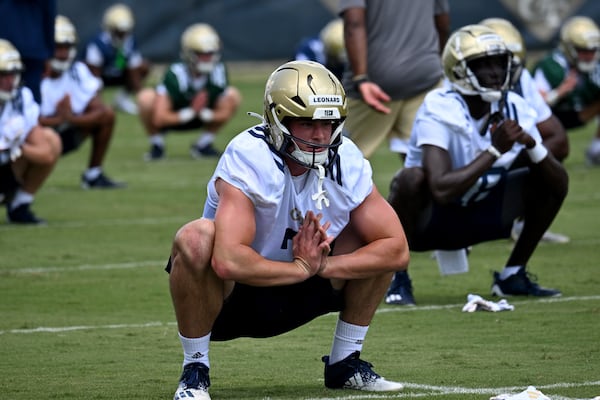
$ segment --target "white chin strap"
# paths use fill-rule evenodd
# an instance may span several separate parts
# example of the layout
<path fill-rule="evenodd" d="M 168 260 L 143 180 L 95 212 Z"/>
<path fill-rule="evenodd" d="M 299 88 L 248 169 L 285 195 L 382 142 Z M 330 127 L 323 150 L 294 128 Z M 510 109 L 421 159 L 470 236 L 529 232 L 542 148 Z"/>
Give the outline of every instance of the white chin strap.
<path fill-rule="evenodd" d="M 215 63 L 213 62 L 199 62 L 197 63 L 196 64 L 196 70 L 198 73 L 207 74 L 211 72 L 214 68 Z"/>
<path fill-rule="evenodd" d="M 586 73 L 591 72 L 595 69 L 597 62 L 597 61 L 593 60 L 595 61 L 582 62 L 584 61 L 578 61 L 577 66 L 578 69 L 582 72 Z"/>
<path fill-rule="evenodd" d="M 56 59 L 51 59 L 50 62 L 51 69 L 55 71 L 64 72 L 70 68 L 71 63 L 69 60 L 63 61 Z"/>
<path fill-rule="evenodd" d="M 7 91 L 1 90 L 0 93 L 0 102 L 7 102 L 14 98 L 14 97 L 16 94 L 16 90 Z"/>
<path fill-rule="evenodd" d="M 480 93 L 482 100 L 486 102 L 491 103 L 499 101 L 502 97 L 502 92 L 500 91 L 494 90 L 491 90 Z"/>

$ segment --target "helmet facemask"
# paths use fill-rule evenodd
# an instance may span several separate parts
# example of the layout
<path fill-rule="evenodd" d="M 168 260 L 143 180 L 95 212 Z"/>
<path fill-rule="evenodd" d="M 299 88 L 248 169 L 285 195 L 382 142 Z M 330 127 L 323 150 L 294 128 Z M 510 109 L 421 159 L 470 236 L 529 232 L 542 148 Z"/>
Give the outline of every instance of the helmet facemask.
<path fill-rule="evenodd" d="M 489 56 L 483 56 L 486 57 L 492 57 L 499 60 L 500 65 L 503 70 L 503 77 L 499 88 L 487 87 L 480 83 L 480 80 L 477 76 L 477 74 L 472 66 L 475 62 L 480 61 L 483 57 L 476 58 L 466 62 L 467 79 L 475 90 L 475 95 L 479 95 L 483 100 L 490 103 L 498 101 L 503 97 L 503 93 L 508 90 L 510 83 L 512 63 L 510 53 L 504 53 L 506 54 L 501 54 Z"/>
<path fill-rule="evenodd" d="M 591 18 L 580 16 L 575 16 L 566 21 L 561 29 L 560 38 L 560 47 L 571 65 L 575 66 L 581 72 L 588 73 L 594 70 L 600 58 L 600 30 L 596 24 Z"/>
<path fill-rule="evenodd" d="M 62 15 L 58 15 L 55 20 L 55 32 L 54 30 L 55 52 L 53 57 L 50 61 L 50 66 L 53 71 L 59 72 L 63 72 L 69 69 L 74 61 L 76 56 L 76 52 L 77 34 L 74 26 L 70 20 Z M 64 59 L 55 57 L 57 52 L 64 49 L 68 49 L 67 57 Z"/>
<path fill-rule="evenodd" d="M 181 58 L 188 66 L 192 72 L 202 74 L 210 74 L 220 60 L 221 56 L 221 44 L 220 39 L 217 33 L 209 24 L 199 23 L 189 26 L 183 33 L 181 39 Z"/>
<path fill-rule="evenodd" d="M 8 79 L 12 76 L 12 81 L 10 85 L 6 84 L 6 87 L 0 89 L 0 102 L 6 102 L 12 100 L 17 94 L 21 79 L 21 74 L 23 70 L 23 66 L 19 52 L 10 42 L 4 39 L 0 39 L 0 75 L 4 81 Z"/>
<path fill-rule="evenodd" d="M 485 102 L 494 102 L 500 100 L 509 87 L 511 74 L 509 73 L 512 61 L 512 55 L 502 38 L 491 29 L 483 25 L 467 25 L 452 34 L 445 45 L 442 57 L 445 75 L 451 83 L 454 89 L 464 95 L 471 96 L 480 96 Z M 472 69 L 472 63 L 487 57 L 495 57 L 502 61 L 503 74 L 502 81 L 492 87 L 485 87 Z"/>

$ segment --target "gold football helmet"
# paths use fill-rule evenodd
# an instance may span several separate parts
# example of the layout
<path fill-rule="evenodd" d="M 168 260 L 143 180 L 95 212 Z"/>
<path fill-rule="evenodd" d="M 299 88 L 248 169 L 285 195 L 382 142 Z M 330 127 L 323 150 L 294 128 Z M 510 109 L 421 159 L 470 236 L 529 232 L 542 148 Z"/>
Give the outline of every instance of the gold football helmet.
<path fill-rule="evenodd" d="M 337 18 L 326 25 L 320 32 L 320 39 L 324 46 L 324 49 L 327 56 L 329 58 L 343 62 L 347 59 L 344 41 L 344 32 L 343 21 L 341 18 Z"/>
<path fill-rule="evenodd" d="M 342 140 L 341 132 L 347 111 L 346 97 L 342 84 L 329 70 L 319 63 L 311 61 L 290 61 L 277 68 L 267 80 L 264 97 L 264 115 L 268 128 L 268 137 L 270 142 L 279 153 L 292 159 L 302 165 L 311 168 L 327 164 L 330 156 L 334 155 Z M 315 149 L 327 147 L 322 151 L 302 151 L 297 144 L 298 139 L 291 134 L 286 125 L 288 118 L 307 118 L 313 120 L 328 120 L 333 122 L 333 132 L 328 146 L 302 141 Z"/>
<path fill-rule="evenodd" d="M 120 47 L 124 41 L 134 28 L 134 18 L 131 10 L 126 4 L 117 3 L 108 8 L 104 13 L 102 23 L 103 29 L 109 32 L 112 44 L 116 47 Z"/>
<path fill-rule="evenodd" d="M 134 18 L 131 9 L 125 4 L 118 3 L 113 5 L 106 10 L 103 16 L 102 25 L 108 31 L 116 31 L 126 33 L 131 32 L 134 27 Z"/>
<path fill-rule="evenodd" d="M 505 19 L 499 18 L 488 18 L 481 21 L 480 24 L 489 27 L 501 37 L 510 51 L 512 52 L 511 77 L 511 85 L 515 84 L 519 81 L 523 67 L 525 66 L 526 54 L 526 48 L 525 43 L 521 34 L 511 22 Z"/>
<path fill-rule="evenodd" d="M 23 64 L 18 50 L 8 40 L 0 39 L 0 74 L 7 75 L 15 75 L 11 88 L 4 88 L 0 89 L 0 102 L 6 102 L 14 98 L 17 94 L 17 90 L 20 83 L 21 74 L 23 70 Z"/>
<path fill-rule="evenodd" d="M 213 69 L 220 59 L 220 55 L 221 45 L 219 36 L 216 32 L 210 25 L 203 23 L 198 23 L 190 26 L 185 30 L 181 37 L 181 58 L 194 71 L 204 74 L 210 73 Z"/>
<path fill-rule="evenodd" d="M 54 56 L 50 61 L 51 68 L 56 71 L 65 71 L 70 68 L 75 58 L 76 54 L 77 35 L 75 27 L 69 19 L 62 15 L 57 15 L 55 19 L 55 29 L 54 38 L 56 46 L 65 46 L 69 47 L 68 57 L 65 59 L 59 59 Z"/>
<path fill-rule="evenodd" d="M 589 72 L 594 69 L 599 59 L 600 39 L 600 30 L 593 20 L 587 17 L 581 16 L 576 16 L 570 18 L 564 23 L 560 33 L 560 41 L 559 46 L 571 64 L 576 66 L 581 72 Z M 577 50 L 585 50 L 594 51 L 594 57 L 590 60 L 580 60 Z"/>
<path fill-rule="evenodd" d="M 454 32 L 447 41 L 442 54 L 442 61 L 445 75 L 455 90 L 465 95 L 479 95 L 484 101 L 491 102 L 500 100 L 504 91 L 508 90 L 510 79 L 509 70 L 512 56 L 502 38 L 491 29 L 482 25 L 467 25 Z M 479 82 L 475 74 L 468 65 L 470 61 L 480 58 L 499 55 L 506 57 L 506 76 L 500 89 L 483 87 Z"/>

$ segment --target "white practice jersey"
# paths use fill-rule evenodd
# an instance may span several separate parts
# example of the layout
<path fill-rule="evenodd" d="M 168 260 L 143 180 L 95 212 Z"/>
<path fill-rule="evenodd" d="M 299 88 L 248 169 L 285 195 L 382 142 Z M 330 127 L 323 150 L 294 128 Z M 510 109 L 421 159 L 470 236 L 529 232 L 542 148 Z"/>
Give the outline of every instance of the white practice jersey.
<path fill-rule="evenodd" d="M 220 200 L 215 188 L 215 180 L 219 178 L 241 190 L 252 202 L 255 207 L 256 233 L 252 248 L 266 258 L 279 261 L 289 261 L 293 260 L 292 239 L 301 225 L 303 216 L 310 210 L 324 214 L 321 223 L 332 222 L 327 234 L 336 237 L 349 222 L 350 212 L 360 205 L 371 192 L 373 187 L 371 166 L 354 143 L 350 139 L 344 138 L 338 150 L 338 158 L 326 168 L 326 176 L 321 186 L 329 200 L 329 206 L 322 205 L 322 210 L 318 209 L 312 194 L 318 193 L 318 170 L 310 170 L 298 177 L 292 176 L 284 161 L 267 142 L 264 126 L 257 125 L 241 133 L 232 139 L 219 161 L 215 171 L 208 184 L 208 194 L 205 204 L 203 216 L 213 220 Z"/>
<path fill-rule="evenodd" d="M 454 170 L 466 166 L 491 145 L 491 135 L 488 127 L 483 136 L 480 131 L 487 120 L 487 116 L 479 120 L 475 120 L 471 117 L 466 103 L 459 93 L 447 88 L 440 88 L 432 91 L 427 95 L 416 116 L 405 163 L 405 167 L 422 167 L 422 145 L 433 145 L 448 151 Z M 493 165 L 463 197 L 460 203 L 465 204 L 485 198 L 487 191 L 497 183 L 504 172 L 509 169 L 517 156 L 524 148 L 523 144 L 515 143 L 512 149 L 502 155 Z M 504 112 L 505 118 L 516 120 L 522 128 L 538 142 L 543 142 L 536 126 L 537 114 L 522 97 L 513 92 L 508 92 Z M 494 102 L 492 109 L 497 109 L 498 105 Z"/>
<path fill-rule="evenodd" d="M 70 97 L 71 108 L 74 114 L 78 115 L 83 113 L 88 104 L 101 88 L 103 84 L 101 80 L 93 75 L 87 66 L 83 63 L 79 61 L 75 61 L 72 66 L 59 77 L 55 78 L 45 77 L 41 83 L 41 115 L 45 117 L 55 115 L 58 102 L 68 94 Z"/>
<path fill-rule="evenodd" d="M 537 115 L 536 121 L 539 123 L 544 121 L 551 117 L 552 111 L 540 93 L 533 78 L 528 70 L 523 69 L 519 81 L 519 88 L 515 91 L 523 97 L 532 108 L 536 111 Z"/>
<path fill-rule="evenodd" d="M 38 123 L 38 119 L 40 110 L 38 105 L 35 101 L 29 88 L 21 87 L 17 95 L 11 100 L 6 102 L 0 109 L 0 150 L 6 150 L 16 145 L 19 146 L 24 142 L 31 131 Z"/>

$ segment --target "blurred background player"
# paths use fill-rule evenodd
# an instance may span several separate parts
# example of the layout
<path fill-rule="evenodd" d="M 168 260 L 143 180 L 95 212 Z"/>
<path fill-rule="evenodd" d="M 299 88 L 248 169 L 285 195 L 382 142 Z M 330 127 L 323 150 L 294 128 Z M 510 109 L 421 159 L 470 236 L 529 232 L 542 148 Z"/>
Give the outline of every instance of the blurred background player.
<path fill-rule="evenodd" d="M 591 120 L 600 116 L 600 68 L 598 64 L 600 45 L 600 30 L 592 19 L 582 16 L 576 16 L 566 20 L 561 29 L 559 45 L 548 54 L 535 66 L 533 74 L 538 89 L 555 114 L 567 130 L 583 126 Z M 596 131 L 595 136 L 586 151 L 586 161 L 593 165 L 600 165 L 600 124 Z"/>
<path fill-rule="evenodd" d="M 568 175 L 564 168 L 544 146 L 538 129 L 536 112 L 522 97 L 509 90 L 512 55 L 499 35 L 484 25 L 468 25 L 451 34 L 442 56 L 445 75 L 453 89 L 439 88 L 429 93 L 417 113 L 405 165 L 393 178 L 390 188 L 389 201 L 397 212 L 404 227 L 411 250 L 416 251 L 463 249 L 474 244 L 509 237 L 514 220 L 518 217 L 524 218 L 524 228 L 509 255 L 502 271 L 494 272 L 492 293 L 499 296 L 517 295 L 542 297 L 559 296 L 560 290 L 541 287 L 529 274 L 528 263 L 544 233 L 557 215 L 568 190 Z"/>
<path fill-rule="evenodd" d="M 56 14 L 56 0 L 2 0 L 0 4 L 0 38 L 6 39 L 19 51 L 24 67 L 21 76 L 21 82 L 32 91 L 35 101 L 39 104 L 41 100 L 40 85 L 46 62 L 53 56 L 54 44 L 54 22 Z"/>
<path fill-rule="evenodd" d="M 19 53 L 9 41 L 0 38 L 0 203 L 6 204 L 8 222 L 19 224 L 42 224 L 46 222 L 34 214 L 31 209 L 35 194 L 49 176 L 61 153 L 61 144 L 59 138 L 51 129 L 43 128 L 38 124 L 39 106 L 34 100 L 30 89 L 19 85 L 23 66 Z"/>
<path fill-rule="evenodd" d="M 348 57 L 348 70 L 345 74 L 343 82 L 348 98 L 348 116 L 345 127 L 348 135 L 359 147 L 366 158 L 370 157 L 384 140 L 390 140 L 390 150 L 403 156 L 406 152 L 415 115 L 425 96 L 429 91 L 441 85 L 443 73 L 439 54 L 447 39 L 450 29 L 449 0 L 368 0 L 340 0 L 338 10 L 344 21 L 344 41 Z"/>
<path fill-rule="evenodd" d="M 62 153 L 66 154 L 77 149 L 88 135 L 91 139 L 91 152 L 87 168 L 82 175 L 81 184 L 83 188 L 106 189 L 123 187 L 124 184 L 113 181 L 103 173 L 102 164 L 109 147 L 115 123 L 115 113 L 111 107 L 103 103 L 99 92 L 103 83 L 94 76 L 83 62 L 75 61 L 77 38 L 75 27 L 67 17 L 58 15 L 55 24 L 55 54 L 51 61 L 47 75 L 42 81 L 41 89 L 42 97 L 40 121 L 41 125 L 53 127 L 59 134 L 63 145 Z"/>
<path fill-rule="evenodd" d="M 510 89 L 526 99 L 529 105 L 534 108 L 537 114 L 536 125 L 541 135 L 544 145 L 554 156 L 557 160 L 562 162 L 569 154 L 569 144 L 566 132 L 561 122 L 554 114 L 541 95 L 530 73 L 526 68 L 526 49 L 524 41 L 520 33 L 510 21 L 500 18 L 488 18 L 479 23 L 495 31 L 503 40 L 513 55 L 511 67 Z M 569 237 L 562 234 L 546 231 L 542 237 L 542 241 L 553 243 L 566 243 L 570 241 Z M 517 240 L 523 228 L 523 220 L 515 220 L 511 234 L 512 240 Z"/>
<path fill-rule="evenodd" d="M 149 62 L 143 58 L 139 50 L 133 33 L 134 25 L 134 17 L 130 7 L 119 3 L 111 6 L 104 13 L 102 21 L 102 30 L 86 45 L 84 60 L 94 75 L 102 79 L 105 87 L 119 87 L 114 99 L 114 104 L 118 109 L 131 114 L 137 114 L 137 106 L 133 98 L 143 86 L 143 82 L 149 71 Z"/>
<path fill-rule="evenodd" d="M 341 80 L 347 61 L 347 56 L 344 41 L 344 35 L 343 20 L 338 18 L 331 21 L 323 27 L 318 36 L 303 39 L 297 47 L 294 56 L 294 60 L 304 60 L 315 61 L 324 65 L 339 79 Z"/>
<path fill-rule="evenodd" d="M 150 140 L 150 151 L 144 156 L 148 160 L 159 160 L 165 156 L 165 142 L 164 137 L 168 130 L 189 131 L 200 127 L 203 131 L 191 148 L 191 154 L 194 158 L 207 157 L 217 157 L 221 154 L 212 146 L 217 133 L 234 115 L 241 101 L 241 95 L 237 89 L 229 85 L 226 66 L 221 60 L 221 43 L 218 34 L 209 24 L 197 23 L 188 27 L 181 36 L 181 60 L 170 65 L 165 74 L 162 81 L 155 89 L 149 88 L 142 89 L 138 95 L 139 115 Z"/>

